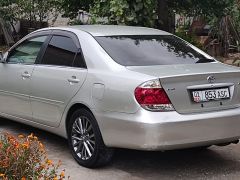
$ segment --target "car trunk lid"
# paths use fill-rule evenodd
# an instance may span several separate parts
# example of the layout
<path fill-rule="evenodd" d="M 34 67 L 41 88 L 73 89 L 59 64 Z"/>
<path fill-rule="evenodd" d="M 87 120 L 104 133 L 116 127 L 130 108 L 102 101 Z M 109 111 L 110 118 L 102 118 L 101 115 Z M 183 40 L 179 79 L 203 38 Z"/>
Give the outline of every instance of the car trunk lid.
<path fill-rule="evenodd" d="M 182 113 L 194 113 L 203 112 L 233 108 L 240 106 L 240 70 L 236 67 L 226 65 L 219 63 L 204 63 L 206 64 L 172 65 L 156 66 L 126 67 L 130 70 L 159 78 L 162 86 L 166 92 L 174 107 L 177 112 Z M 196 91 L 204 94 L 206 90 L 211 91 L 215 90 L 215 94 L 220 93 L 224 93 L 221 91 L 229 91 L 229 98 L 199 102 L 194 102 L 197 100 L 192 96 Z"/>

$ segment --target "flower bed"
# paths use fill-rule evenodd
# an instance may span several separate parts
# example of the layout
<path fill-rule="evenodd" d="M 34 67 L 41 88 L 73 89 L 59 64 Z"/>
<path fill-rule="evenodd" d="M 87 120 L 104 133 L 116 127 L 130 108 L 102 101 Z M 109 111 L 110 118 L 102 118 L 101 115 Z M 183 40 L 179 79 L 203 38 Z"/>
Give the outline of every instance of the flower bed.
<path fill-rule="evenodd" d="M 55 180 L 59 179 L 61 180 L 65 179 L 64 170 L 58 173 L 61 163 L 60 161 L 55 165 L 52 160 L 48 159 L 44 145 L 39 141 L 37 137 L 32 134 L 28 136 L 20 135 L 17 138 L 7 133 L 5 133 L 0 135 L 0 179 L 7 180 L 24 180 L 31 179 L 36 180 L 34 179 L 43 180 Z"/>

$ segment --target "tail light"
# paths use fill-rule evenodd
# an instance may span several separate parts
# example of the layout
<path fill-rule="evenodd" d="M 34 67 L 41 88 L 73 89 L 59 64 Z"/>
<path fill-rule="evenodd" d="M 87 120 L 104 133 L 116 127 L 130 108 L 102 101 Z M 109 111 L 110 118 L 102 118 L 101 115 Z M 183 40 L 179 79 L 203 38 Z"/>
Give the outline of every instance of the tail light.
<path fill-rule="evenodd" d="M 173 111 L 174 109 L 174 108 L 171 102 L 163 88 L 162 88 L 159 80 L 153 80 L 144 83 L 136 88 L 135 91 L 135 97 L 138 103 L 145 109 L 151 111 Z"/>

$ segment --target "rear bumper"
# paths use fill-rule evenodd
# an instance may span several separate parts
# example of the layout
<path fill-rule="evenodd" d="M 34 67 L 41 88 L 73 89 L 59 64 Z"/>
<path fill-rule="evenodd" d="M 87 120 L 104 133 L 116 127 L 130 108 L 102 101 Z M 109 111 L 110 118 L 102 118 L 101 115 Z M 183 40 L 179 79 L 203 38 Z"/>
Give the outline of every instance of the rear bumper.
<path fill-rule="evenodd" d="M 201 146 L 210 145 L 228 142 L 240 139 L 240 108 L 235 109 L 204 113 L 184 115 L 175 112 L 149 112 L 142 109 L 135 114 L 130 114 L 110 112 L 99 113 L 95 112 L 94 113 L 99 125 L 106 146 L 142 150 L 166 150 L 177 149 Z"/>

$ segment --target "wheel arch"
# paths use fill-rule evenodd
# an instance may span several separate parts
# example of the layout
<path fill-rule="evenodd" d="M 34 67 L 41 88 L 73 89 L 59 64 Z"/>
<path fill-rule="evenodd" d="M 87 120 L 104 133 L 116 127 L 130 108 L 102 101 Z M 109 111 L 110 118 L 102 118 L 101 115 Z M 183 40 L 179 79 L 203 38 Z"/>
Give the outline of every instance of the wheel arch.
<path fill-rule="evenodd" d="M 66 116 L 65 125 L 66 131 L 68 134 L 68 129 L 69 123 L 68 123 L 72 114 L 78 109 L 82 109 L 80 108 L 88 110 L 91 114 L 92 113 L 93 117 L 94 115 L 92 112 L 89 107 L 84 104 L 80 103 L 76 103 L 72 105 L 69 109 Z"/>

